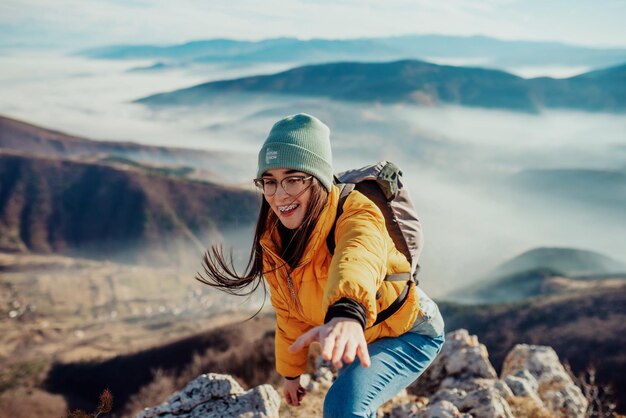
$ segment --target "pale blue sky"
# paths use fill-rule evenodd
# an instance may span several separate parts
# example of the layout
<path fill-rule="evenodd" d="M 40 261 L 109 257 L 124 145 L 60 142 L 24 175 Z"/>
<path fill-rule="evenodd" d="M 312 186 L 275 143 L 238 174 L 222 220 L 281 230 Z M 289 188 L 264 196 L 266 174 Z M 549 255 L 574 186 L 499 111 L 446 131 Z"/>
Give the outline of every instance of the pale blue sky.
<path fill-rule="evenodd" d="M 0 46 L 21 45 L 72 48 L 122 43 L 170 44 L 208 38 L 259 39 L 282 36 L 303 38 L 347 38 L 430 33 L 460 35 L 482 34 L 504 39 L 550 40 L 582 45 L 626 47 L 626 0 L 410 0 L 280 0 L 276 1 L 230 0 L 133 0 L 129 1 L 115 0 L 0 0 Z"/>

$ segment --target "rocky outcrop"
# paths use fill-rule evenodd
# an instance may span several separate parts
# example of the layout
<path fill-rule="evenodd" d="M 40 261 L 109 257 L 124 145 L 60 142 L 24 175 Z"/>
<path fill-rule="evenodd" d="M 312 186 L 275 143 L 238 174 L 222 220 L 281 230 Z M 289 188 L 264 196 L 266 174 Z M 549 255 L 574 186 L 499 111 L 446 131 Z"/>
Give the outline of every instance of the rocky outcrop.
<path fill-rule="evenodd" d="M 246 391 L 230 376 L 210 373 L 202 375 L 191 382 L 182 390 L 171 396 L 164 404 L 151 408 L 147 408 L 134 418 L 217 418 L 231 417 L 254 418 L 277 418 L 281 400 L 279 394 L 272 386 L 265 384 Z"/>
<path fill-rule="evenodd" d="M 445 343 L 440 354 L 431 366 L 415 384 L 415 389 L 418 393 L 429 395 L 429 401 L 425 407 L 413 411 L 405 405 L 394 408 L 394 417 L 414 417 L 423 418 L 450 417 L 511 418 L 525 416 L 583 418 L 587 407 L 587 401 L 560 363 L 557 355 L 550 347 L 518 345 L 508 354 L 499 380 L 489 360 L 485 346 L 479 343 L 477 337 L 471 335 L 465 330 L 461 329 L 447 334 Z M 399 410 L 411 411 L 403 415 L 398 414 Z"/>
<path fill-rule="evenodd" d="M 584 417 L 588 403 L 580 388 L 576 386 L 567 372 L 560 362 L 556 353 L 551 347 L 519 344 L 509 353 L 504 362 L 502 370 L 502 376 L 517 396 L 529 396 L 537 403 L 543 401 L 544 406 L 558 417 Z"/>
<path fill-rule="evenodd" d="M 447 334 L 442 351 L 425 373 L 409 388 L 410 396 L 405 390 L 383 406 L 378 413 L 379 417 L 392 418 L 584 418 L 588 403 L 580 389 L 575 385 L 553 350 L 549 347 L 525 345 L 518 345 L 511 350 L 505 360 L 500 378 L 490 362 L 486 347 L 480 343 L 476 337 L 462 329 Z M 185 417 L 277 417 L 281 399 L 277 392 L 267 384 L 246 392 L 229 376 L 211 374 L 202 376 L 162 405 L 142 412 L 135 418 Z M 308 393 L 306 400 L 316 399 L 320 403 L 334 381 L 335 372 L 331 364 L 320 357 L 316 360 L 314 373 L 303 375 L 301 383 Z"/>

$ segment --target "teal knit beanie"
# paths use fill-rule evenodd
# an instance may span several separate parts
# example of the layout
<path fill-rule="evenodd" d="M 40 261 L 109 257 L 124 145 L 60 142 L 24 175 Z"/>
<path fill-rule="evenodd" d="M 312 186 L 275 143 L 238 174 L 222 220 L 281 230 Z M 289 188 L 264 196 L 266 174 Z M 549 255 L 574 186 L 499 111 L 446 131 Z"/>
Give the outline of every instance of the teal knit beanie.
<path fill-rule="evenodd" d="M 332 159 L 330 141 L 330 129 L 318 119 L 308 114 L 300 113 L 282 119 L 274 124 L 258 155 L 258 168 L 257 177 L 261 177 L 265 170 L 279 168 L 288 168 L 304 172 L 315 176 L 326 189 L 330 192 L 333 181 Z"/>

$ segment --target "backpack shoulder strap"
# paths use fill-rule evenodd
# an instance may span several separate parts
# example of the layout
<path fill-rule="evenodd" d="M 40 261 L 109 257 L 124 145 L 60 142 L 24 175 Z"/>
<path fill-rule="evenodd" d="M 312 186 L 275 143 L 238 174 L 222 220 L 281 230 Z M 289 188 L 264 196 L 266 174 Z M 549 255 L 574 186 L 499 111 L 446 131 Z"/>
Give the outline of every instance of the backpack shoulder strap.
<path fill-rule="evenodd" d="M 326 239 L 328 249 L 331 255 L 334 255 L 335 245 L 336 247 L 335 238 L 335 234 L 336 224 L 338 219 L 343 212 L 343 207 L 345 202 L 351 191 L 355 189 L 355 185 L 351 183 L 341 183 L 336 185 L 340 188 L 339 202 L 338 203 L 336 216 L 331 229 Z"/>

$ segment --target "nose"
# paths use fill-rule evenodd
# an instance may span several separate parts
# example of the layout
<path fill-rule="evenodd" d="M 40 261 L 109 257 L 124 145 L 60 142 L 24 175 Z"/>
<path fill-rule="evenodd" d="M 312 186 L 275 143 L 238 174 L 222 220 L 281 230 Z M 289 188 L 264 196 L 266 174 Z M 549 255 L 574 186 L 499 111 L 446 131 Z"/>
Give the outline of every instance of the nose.
<path fill-rule="evenodd" d="M 290 197 L 290 195 L 286 193 L 280 182 L 279 184 L 278 182 L 276 191 L 274 195 L 275 199 L 279 200 Z"/>

